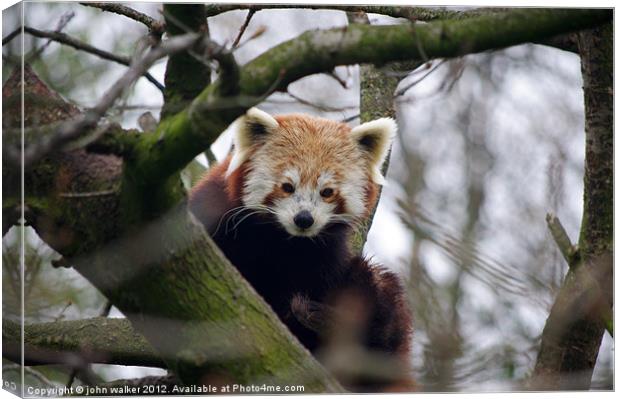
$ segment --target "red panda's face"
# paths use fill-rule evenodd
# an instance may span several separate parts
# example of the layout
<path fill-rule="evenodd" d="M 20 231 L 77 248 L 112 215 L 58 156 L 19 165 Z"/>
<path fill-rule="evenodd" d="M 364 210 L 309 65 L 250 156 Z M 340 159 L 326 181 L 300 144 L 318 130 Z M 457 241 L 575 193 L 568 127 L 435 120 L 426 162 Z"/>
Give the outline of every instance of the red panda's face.
<path fill-rule="evenodd" d="M 256 109 L 251 109 L 246 115 L 236 122 L 235 153 L 228 170 L 228 176 L 243 164 L 244 173 L 241 193 L 243 205 L 247 208 L 273 214 L 278 223 L 292 236 L 313 237 L 319 235 L 327 225 L 336 223 L 353 224 L 367 215 L 375 200 L 374 193 L 381 177 L 378 171 L 385 157 L 396 124 L 390 119 L 379 120 L 351 129 L 345 124 L 303 115 L 291 115 L 274 118 Z"/>

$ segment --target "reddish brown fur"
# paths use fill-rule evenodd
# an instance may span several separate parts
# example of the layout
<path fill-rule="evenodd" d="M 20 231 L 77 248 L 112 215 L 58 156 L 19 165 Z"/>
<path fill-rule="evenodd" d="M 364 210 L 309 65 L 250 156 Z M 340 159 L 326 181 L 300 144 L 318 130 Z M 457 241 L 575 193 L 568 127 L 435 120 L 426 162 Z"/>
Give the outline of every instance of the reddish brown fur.
<path fill-rule="evenodd" d="M 339 172 L 342 163 L 350 162 L 352 166 L 361 167 L 360 153 L 356 146 L 348 141 L 346 136 L 350 133 L 351 129 L 347 124 L 296 114 L 277 116 L 275 118 L 280 126 L 281 131 L 287 134 L 274 135 L 270 143 L 281 157 L 273 160 L 270 166 L 274 171 L 278 172 L 295 165 L 301 172 L 300 180 L 302 184 L 315 183 L 322 171 L 329 170 L 334 171 L 334 177 L 337 182 L 345 177 Z M 365 201 L 366 213 L 364 217 L 369 215 L 377 200 L 378 187 L 371 179 L 371 171 L 367 169 L 366 174 L 368 185 Z M 343 204 L 339 197 L 337 190 L 333 199 L 328 199 L 327 202 L 337 202 Z M 272 199 L 277 198 L 278 193 L 274 192 Z M 344 212 L 343 206 L 340 212 Z M 290 150 L 295 147 L 295 151 Z"/>
<path fill-rule="evenodd" d="M 392 273 L 350 253 L 348 242 L 351 229 L 344 225 L 328 226 L 324 241 L 290 236 L 269 219 L 269 215 L 249 216 L 232 231 L 217 228 L 226 212 L 242 204 L 244 184 L 251 162 L 245 162 L 226 179 L 225 175 L 232 157 L 228 156 L 221 164 L 212 168 L 190 193 L 189 208 L 206 227 L 222 250 L 244 276 L 267 301 L 282 320 L 307 348 L 314 352 L 330 343 L 331 332 L 343 331 L 344 319 L 333 317 L 340 312 L 347 315 L 360 342 L 367 350 L 384 352 L 397 358 L 401 367 L 389 381 L 379 379 L 343 380 L 349 387 L 359 391 L 392 390 L 406 391 L 414 388 L 408 371 L 411 328 L 411 317 L 399 279 Z M 298 149 L 294 154 L 286 153 L 280 158 L 272 160 L 270 167 L 283 169 L 295 165 L 301 169 L 301 181 L 316 181 L 319 173 L 331 163 L 344 162 L 334 156 L 349 156 L 348 152 L 353 150 L 341 144 L 350 130 L 346 125 L 297 115 L 276 117 L 281 128 L 293 134 L 280 135 L 273 145 Z M 377 200 L 378 189 L 368 170 L 365 194 L 366 213 L 370 212 Z M 335 213 L 345 213 L 346 204 L 337 189 L 330 201 L 337 203 Z M 264 202 L 270 203 L 287 194 L 279 187 L 275 187 Z M 329 148 L 325 147 L 325 141 L 308 139 L 309 135 L 328 135 Z"/>

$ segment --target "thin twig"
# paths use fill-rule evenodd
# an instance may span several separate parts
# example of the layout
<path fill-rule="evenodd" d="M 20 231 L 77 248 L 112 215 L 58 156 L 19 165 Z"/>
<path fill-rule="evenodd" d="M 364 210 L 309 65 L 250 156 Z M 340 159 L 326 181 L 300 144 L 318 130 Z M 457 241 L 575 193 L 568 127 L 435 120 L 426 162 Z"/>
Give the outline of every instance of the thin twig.
<path fill-rule="evenodd" d="M 577 254 L 578 250 L 576 246 L 572 244 L 570 239 L 559 219 L 552 213 L 547 213 L 546 218 L 548 228 L 556 244 L 562 255 L 570 267 L 575 266 L 575 255 Z"/>
<path fill-rule="evenodd" d="M 239 32 L 232 45 L 233 49 L 238 47 L 240 40 L 247 28 L 253 16 L 253 15 L 258 11 L 254 9 L 249 9 L 249 10 L 246 17 L 244 22 L 240 28 Z"/>
<path fill-rule="evenodd" d="M 131 58 L 129 57 L 117 55 L 104 50 L 99 49 L 61 32 L 49 31 L 44 31 L 25 26 L 24 31 L 36 37 L 47 38 L 74 48 L 100 57 L 107 60 L 113 61 L 126 66 L 131 66 Z M 145 71 L 143 75 L 161 91 L 163 92 L 164 86 L 159 82 L 149 73 Z"/>
<path fill-rule="evenodd" d="M 256 28 L 256 29 L 252 35 L 239 44 L 237 46 L 235 49 L 239 49 L 251 42 L 253 40 L 259 37 L 264 34 L 267 30 L 267 26 L 261 25 Z"/>
<path fill-rule="evenodd" d="M 232 53 L 223 46 L 212 40 L 202 40 L 201 46 L 197 46 L 193 49 L 188 49 L 187 53 L 195 59 L 208 67 L 207 68 L 212 69 L 210 62 L 214 60 L 218 62 L 219 68 L 218 72 L 220 80 L 225 81 L 222 86 L 223 92 L 219 94 L 231 95 L 237 94 L 238 90 L 239 76 L 239 67 Z M 186 33 L 195 33 L 192 28 L 164 9 L 162 13 L 164 17 L 168 22 Z M 201 26 L 198 33 L 207 33 L 209 30 L 203 30 Z"/>
<path fill-rule="evenodd" d="M 435 65 L 434 67 L 421 77 L 405 87 L 400 90 L 396 92 L 395 97 L 401 96 L 403 95 L 410 89 L 414 86 L 418 84 L 425 79 L 437 69 L 445 62 L 446 62 L 446 59 L 445 59 Z"/>
<path fill-rule="evenodd" d="M 60 311 L 58 315 L 54 320 L 55 321 L 60 321 L 64 316 L 65 311 L 72 305 L 72 301 L 68 301 L 61 311 Z"/>
<path fill-rule="evenodd" d="M 165 24 L 147 15 L 137 11 L 129 7 L 116 3 L 86 2 L 81 3 L 81 5 L 92 7 L 122 15 L 134 20 L 143 24 L 152 32 L 161 35 L 165 29 Z"/>
<path fill-rule="evenodd" d="M 132 64 L 123 76 L 113 84 L 103 96 L 97 105 L 77 117 L 60 124 L 53 134 L 45 135 L 25 149 L 23 155 L 24 165 L 28 166 L 40 159 L 51 151 L 77 138 L 92 129 L 119 97 L 156 61 L 168 55 L 194 46 L 202 36 L 198 34 L 187 34 L 176 36 L 154 47 Z M 15 164 L 20 164 L 20 151 L 16 148 L 5 149 L 5 155 Z"/>
<path fill-rule="evenodd" d="M 361 116 L 360 114 L 356 114 L 356 115 L 351 116 L 340 121 L 343 123 L 348 123 L 360 118 Z"/>
<path fill-rule="evenodd" d="M 314 103 L 310 101 L 304 99 L 290 92 L 290 90 L 285 93 L 298 102 L 302 104 L 307 105 L 322 111 L 327 112 L 339 112 L 343 111 L 347 109 L 358 108 L 356 107 L 349 106 L 339 107 L 332 107 L 327 105 Z"/>
<path fill-rule="evenodd" d="M 326 73 L 326 75 L 337 81 L 344 89 L 349 89 L 347 82 L 338 76 L 335 69 L 330 72 Z"/>
<path fill-rule="evenodd" d="M 55 30 L 56 33 L 60 33 L 75 15 L 76 13 L 70 12 L 63 15 L 60 20 Z M 28 60 L 25 62 L 30 63 L 34 59 L 38 58 L 38 57 L 54 40 L 50 38 L 46 43 L 29 55 Z"/>

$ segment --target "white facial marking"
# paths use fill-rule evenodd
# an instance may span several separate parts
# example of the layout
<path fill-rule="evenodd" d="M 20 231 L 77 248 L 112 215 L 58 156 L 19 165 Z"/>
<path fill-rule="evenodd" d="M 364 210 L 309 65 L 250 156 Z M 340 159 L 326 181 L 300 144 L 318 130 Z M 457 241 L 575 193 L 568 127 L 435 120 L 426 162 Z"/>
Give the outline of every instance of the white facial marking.
<path fill-rule="evenodd" d="M 265 199 L 273 190 L 275 186 L 282 182 L 278 182 L 273 170 L 269 167 L 269 163 L 261 159 L 262 157 L 257 153 L 256 160 L 252 162 L 250 171 L 248 173 L 245 180 L 242 200 L 243 200 L 244 205 L 251 207 L 252 206 L 262 205 Z"/>
<path fill-rule="evenodd" d="M 319 193 L 318 187 L 314 185 L 297 186 L 294 193 L 287 197 L 276 201 L 273 207 L 277 216 L 278 220 L 288 233 L 294 236 L 299 236 L 312 237 L 318 235 L 328 223 L 335 208 L 334 204 L 327 203 L 323 200 Z M 295 224 L 294 218 L 302 211 L 309 211 L 314 221 L 312 225 L 306 229 L 302 229 Z"/>
<path fill-rule="evenodd" d="M 288 169 L 283 172 L 283 176 L 284 178 L 289 180 L 290 182 L 295 188 L 299 186 L 300 182 L 300 175 L 298 170 L 294 169 Z"/>
<path fill-rule="evenodd" d="M 332 172 L 328 171 L 326 172 L 322 172 L 319 176 L 317 182 L 318 189 L 320 190 L 324 188 L 328 187 L 332 184 L 333 184 L 334 175 Z"/>
<path fill-rule="evenodd" d="M 365 198 L 366 194 L 365 189 L 366 189 L 365 185 L 367 180 L 365 175 L 361 169 L 353 167 L 355 168 L 349 168 L 345 174 L 340 190 L 340 194 L 345 201 L 346 212 L 355 217 L 361 217 L 365 212 Z"/>

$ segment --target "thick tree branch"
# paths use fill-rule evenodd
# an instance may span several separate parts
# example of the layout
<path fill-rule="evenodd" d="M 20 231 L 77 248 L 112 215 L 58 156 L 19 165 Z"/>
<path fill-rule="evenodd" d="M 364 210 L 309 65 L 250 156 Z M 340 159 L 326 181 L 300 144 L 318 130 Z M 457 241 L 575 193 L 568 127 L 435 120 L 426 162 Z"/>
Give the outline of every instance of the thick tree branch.
<path fill-rule="evenodd" d="M 160 120 L 176 113 L 187 106 L 190 102 L 194 98 L 211 82 L 211 69 L 206 59 L 201 59 L 198 55 L 188 51 L 182 51 L 169 57 L 166 68 L 165 79 L 166 89 L 164 93 L 164 104 L 161 111 Z M 209 34 L 204 4 L 163 4 L 163 12 L 166 23 L 166 32 L 171 37 L 192 32 L 201 34 L 207 38 Z"/>
<path fill-rule="evenodd" d="M 368 13 L 388 15 L 397 18 L 404 18 L 413 21 L 432 21 L 440 19 L 463 19 L 492 13 L 496 13 L 508 10 L 507 8 L 477 8 L 465 11 L 452 10 L 445 7 L 430 8 L 426 7 L 394 6 L 370 5 L 348 5 L 326 4 L 317 5 L 305 4 L 293 5 L 295 4 L 211 4 L 207 6 L 207 15 L 210 17 L 229 11 L 241 9 L 247 9 L 257 11 L 271 9 L 299 9 L 322 10 L 334 10 L 357 13 Z"/>
<path fill-rule="evenodd" d="M 165 359 L 175 359 L 167 362 L 168 367 L 186 384 L 194 384 L 224 375 L 239 383 L 250 383 L 264 378 L 277 384 L 301 380 L 309 392 L 333 392 L 342 389 L 308 353 L 221 253 L 202 228 L 191 221 L 184 204 L 172 212 L 146 225 L 139 231 L 130 233 L 110 243 L 93 253 L 73 258 L 75 268 L 104 293 L 130 320 L 135 329 L 144 335 Z"/>
<path fill-rule="evenodd" d="M 135 332 L 127 319 L 113 319 L 101 317 L 92 319 L 69 321 L 62 321 L 24 325 L 24 360 L 27 365 L 64 364 L 79 368 L 89 363 L 103 363 L 130 366 L 157 367 L 166 367 L 165 363 L 148 342 L 139 334 Z M 9 320 L 3 318 L 2 336 L 3 356 L 17 363 L 21 363 L 19 346 L 21 342 L 20 325 Z"/>
<path fill-rule="evenodd" d="M 207 12 L 208 16 L 214 16 L 224 12 L 239 9 L 247 9 L 251 11 L 257 11 L 271 9 L 306 9 L 317 10 L 321 9 L 345 11 L 351 13 L 357 13 L 364 14 L 369 13 L 386 15 L 396 18 L 403 18 L 413 22 L 420 21 L 455 20 L 460 20 L 501 13 L 510 11 L 510 8 L 474 8 L 467 10 L 456 10 L 445 7 L 422 7 L 400 6 L 365 5 L 297 5 L 269 4 L 214 4 L 207 6 Z M 533 41 L 536 43 L 558 48 L 563 50 L 578 53 L 576 41 L 571 36 L 560 35 L 553 38 Z"/>
<path fill-rule="evenodd" d="M 160 126 L 158 140 L 145 136 L 142 143 L 143 149 L 136 154 L 134 166 L 142 181 L 157 182 L 180 169 L 212 143 L 215 139 L 233 120 L 274 90 L 285 89 L 288 84 L 302 77 L 316 73 L 331 71 L 335 66 L 359 63 L 371 63 L 380 65 L 388 62 L 423 58 L 420 49 L 430 58 L 450 57 L 502 48 L 594 26 L 611 18 L 611 12 L 603 10 L 517 9 L 506 13 L 454 21 L 438 21 L 419 26 L 414 25 L 377 26 L 357 25 L 327 30 L 309 31 L 266 52 L 241 68 L 239 85 L 242 96 L 224 99 L 219 95 L 223 82 L 218 80 L 204 90 L 188 108 L 165 121 Z"/>

